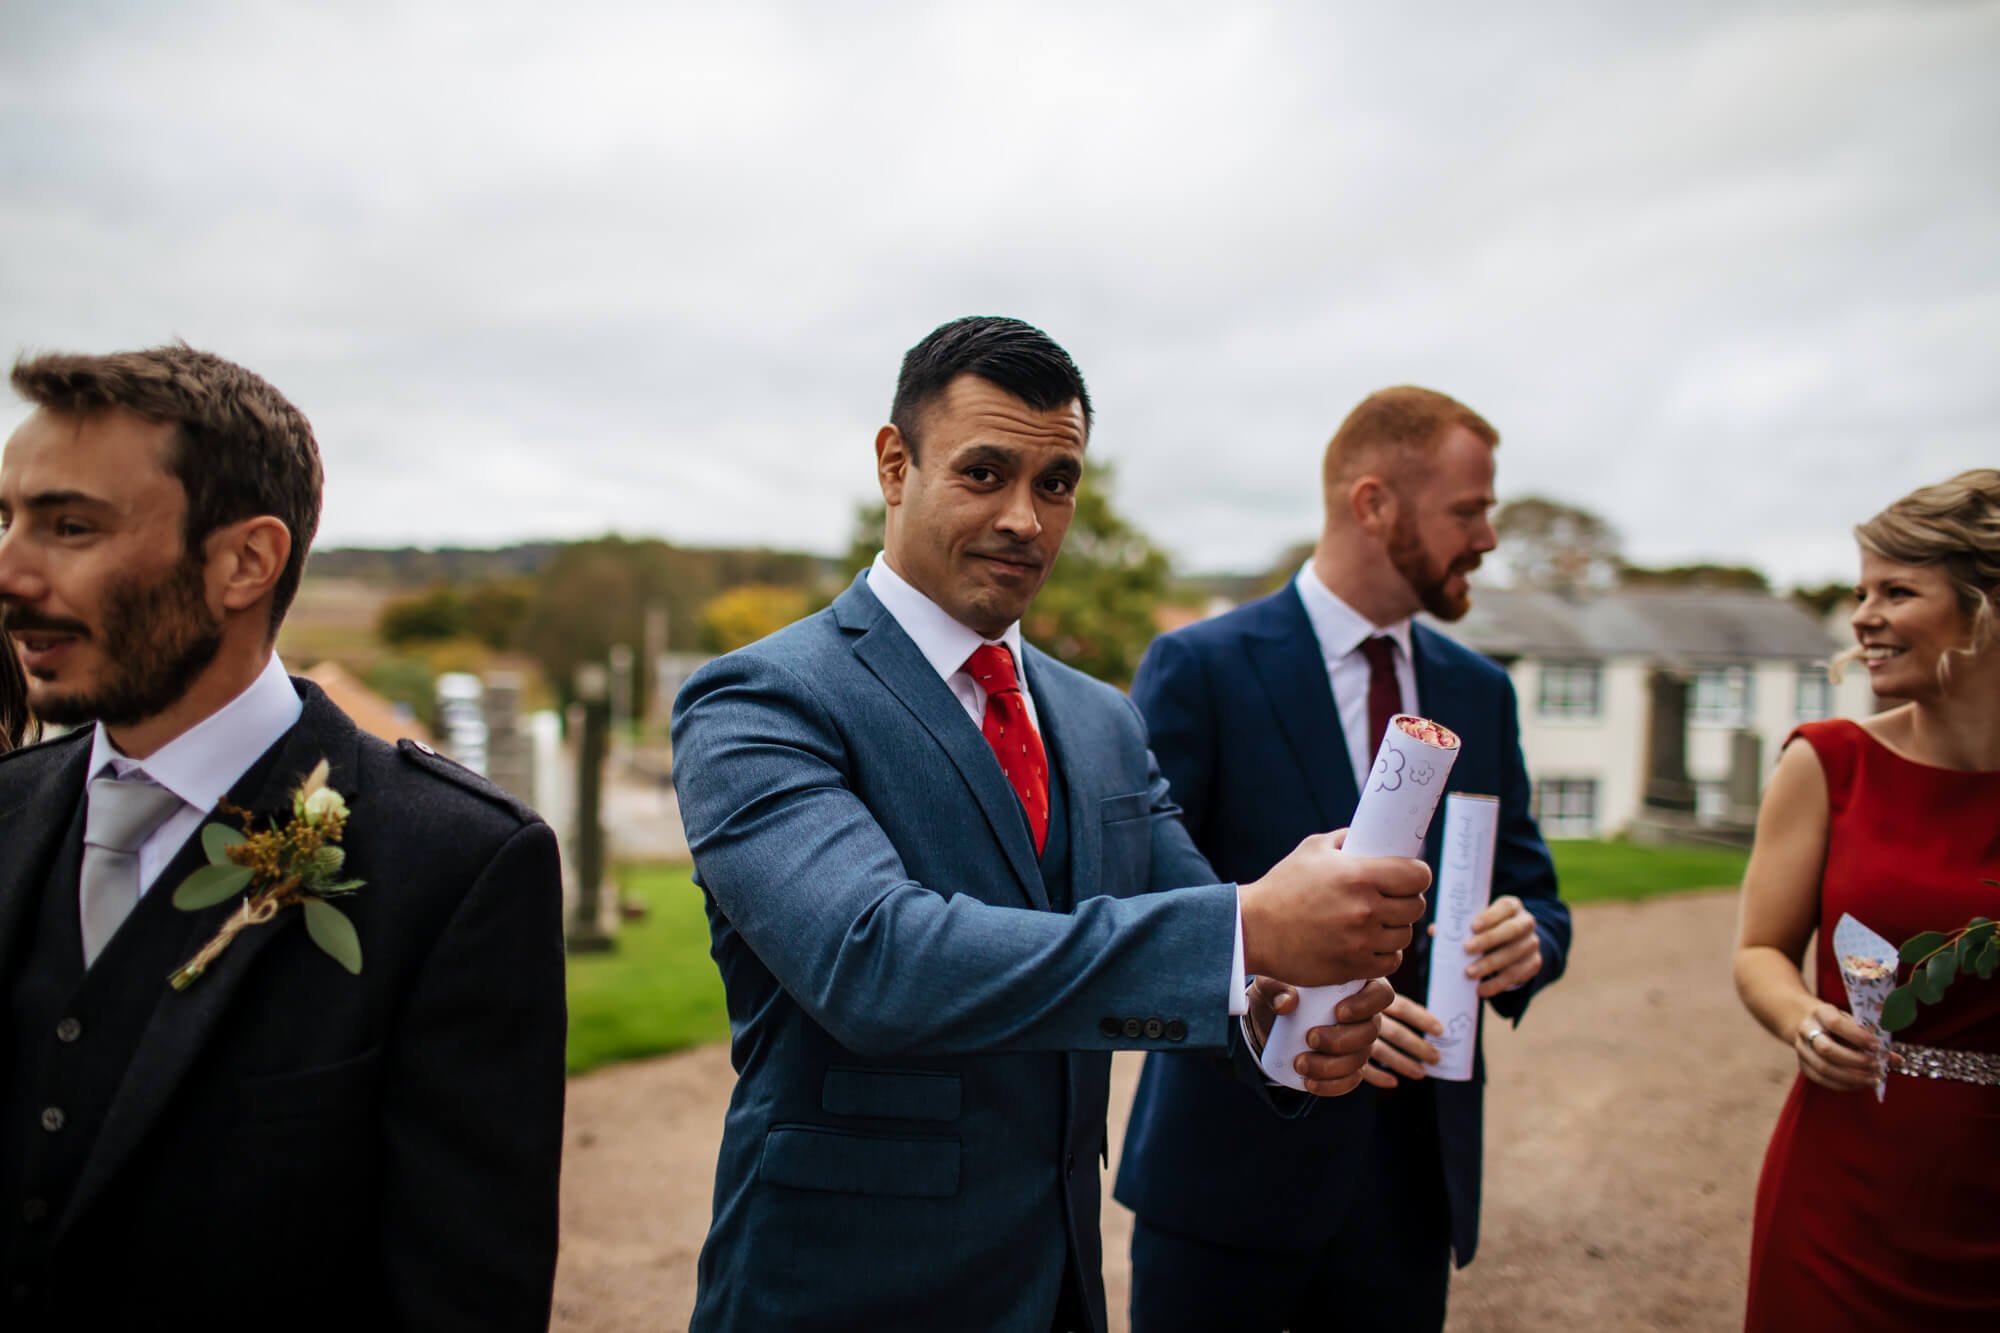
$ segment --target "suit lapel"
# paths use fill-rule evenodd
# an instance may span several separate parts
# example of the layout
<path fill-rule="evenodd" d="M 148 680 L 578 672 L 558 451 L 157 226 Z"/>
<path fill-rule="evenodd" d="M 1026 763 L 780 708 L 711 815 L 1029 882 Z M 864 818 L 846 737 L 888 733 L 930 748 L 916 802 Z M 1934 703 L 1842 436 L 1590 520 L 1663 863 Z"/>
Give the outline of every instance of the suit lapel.
<path fill-rule="evenodd" d="M 50 775 L 40 780 L 22 803 L 0 815 L 0 966 L 13 957 L 22 932 L 33 919 L 32 909 L 49 875 L 63 838 L 83 797 L 83 782 L 90 752 L 90 732 L 56 743 L 68 749 L 58 758 L 51 756 Z M 8 773 L 24 772 L 29 764 L 39 764 L 36 758 L 24 755 L 12 761 Z"/>
<path fill-rule="evenodd" d="M 1070 852 L 1070 903 L 1079 904 L 1097 893 L 1101 863 L 1100 850 L 1101 826 L 1098 807 L 1090 798 L 1096 789 L 1086 759 L 1110 752 L 1086 726 L 1091 711 L 1052 658 L 1031 646 L 1024 645 L 1028 688 L 1034 697 L 1037 715 L 1060 774 L 1066 802 Z"/>
<path fill-rule="evenodd" d="M 1323 827 L 1329 830 L 1347 825 L 1359 799 L 1348 751 L 1319 644 L 1295 588 L 1289 585 L 1267 600 L 1257 626 L 1245 631 L 1245 652 L 1279 719 L 1279 730 L 1293 754 Z"/>
<path fill-rule="evenodd" d="M 836 620 L 846 629 L 860 631 L 852 641 L 854 654 L 921 723 L 959 771 L 1027 897 L 1037 907 L 1046 911 L 1050 905 L 1026 822 L 989 746 L 958 700 L 896 621 L 859 579 L 835 603 Z"/>
<path fill-rule="evenodd" d="M 1465 712 L 1466 693 L 1461 687 L 1457 672 L 1443 662 L 1434 633 L 1421 624 L 1412 624 L 1412 653 L 1420 713 L 1450 729 L 1466 747 L 1481 743 L 1485 737 L 1469 735 L 1469 729 L 1480 720 L 1476 715 Z M 1441 815 L 1432 821 L 1426 840 L 1426 855 L 1435 866 L 1442 844 L 1444 819 Z M 1446 783 L 1446 794 L 1465 790 L 1467 772 L 1462 753 Z"/>
<path fill-rule="evenodd" d="M 297 928 L 298 908 L 287 908 L 268 924 L 243 930 L 206 972 L 185 991 L 174 992 L 163 978 L 136 978 L 132 984 L 157 986 L 159 995 L 154 1011 L 117 1091 L 58 1230 L 60 1235 L 97 1197 L 163 1111 L 263 951 L 284 933 Z M 306 705 L 299 722 L 248 771 L 226 798 L 229 803 L 252 812 L 260 829 L 273 816 L 288 816 L 290 795 L 322 756 L 331 762 L 330 785 L 352 800 L 357 795 L 358 734 L 350 721 L 310 682 L 295 681 Z M 240 897 L 187 916 L 180 963 L 210 939 L 240 902 Z M 206 862 L 195 834 L 146 893 L 171 893 L 183 878 Z"/>

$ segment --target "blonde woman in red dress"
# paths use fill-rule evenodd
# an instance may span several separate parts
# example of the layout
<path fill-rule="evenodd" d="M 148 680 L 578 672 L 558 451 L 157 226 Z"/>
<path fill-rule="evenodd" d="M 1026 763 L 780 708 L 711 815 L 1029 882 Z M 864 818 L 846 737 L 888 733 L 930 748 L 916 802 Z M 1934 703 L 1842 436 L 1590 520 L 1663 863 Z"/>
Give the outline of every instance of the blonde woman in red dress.
<path fill-rule="evenodd" d="M 2000 980 L 1962 979 L 1896 1038 L 1889 1058 L 1851 1016 L 1831 940 L 1843 912 L 1897 943 L 1925 930 L 1952 930 L 1977 915 L 2000 918 L 2000 853 L 2000 470 L 1979 469 L 1911 494 L 1856 529 L 1861 561 L 1854 651 L 1887 709 L 1864 721 L 1834 720 L 1801 726 L 1787 744 L 1765 793 L 1746 879 L 1734 978 L 1746 1008 L 1796 1055 L 1800 1072 L 1773 1134 L 1757 1190 L 1746 1329 L 2000 1329 Z M 1815 991 L 1800 974 L 1804 951 L 1816 932 Z"/>

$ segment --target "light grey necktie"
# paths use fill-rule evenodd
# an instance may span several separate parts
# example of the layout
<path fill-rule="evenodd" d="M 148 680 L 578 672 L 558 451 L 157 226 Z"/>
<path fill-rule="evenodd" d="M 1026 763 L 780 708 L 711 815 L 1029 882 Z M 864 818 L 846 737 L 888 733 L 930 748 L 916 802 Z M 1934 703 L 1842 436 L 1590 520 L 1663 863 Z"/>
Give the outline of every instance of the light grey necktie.
<path fill-rule="evenodd" d="M 139 775 L 127 780 L 106 775 L 90 782 L 79 897 L 84 962 L 87 969 L 135 906 L 139 895 L 139 849 L 152 833 L 184 805 L 179 796 Z"/>

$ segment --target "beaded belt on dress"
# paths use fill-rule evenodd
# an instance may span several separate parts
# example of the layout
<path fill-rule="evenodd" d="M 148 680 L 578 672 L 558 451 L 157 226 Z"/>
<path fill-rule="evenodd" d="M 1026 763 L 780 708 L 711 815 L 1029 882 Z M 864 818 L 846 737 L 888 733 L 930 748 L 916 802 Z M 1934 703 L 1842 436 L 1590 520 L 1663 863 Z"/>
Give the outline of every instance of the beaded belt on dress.
<path fill-rule="evenodd" d="M 2000 1086 L 2000 1055 L 1973 1051 L 1925 1046 L 1898 1042 L 1892 1048 L 1903 1060 L 1895 1072 L 1908 1076 L 1950 1080 L 1986 1086 Z"/>

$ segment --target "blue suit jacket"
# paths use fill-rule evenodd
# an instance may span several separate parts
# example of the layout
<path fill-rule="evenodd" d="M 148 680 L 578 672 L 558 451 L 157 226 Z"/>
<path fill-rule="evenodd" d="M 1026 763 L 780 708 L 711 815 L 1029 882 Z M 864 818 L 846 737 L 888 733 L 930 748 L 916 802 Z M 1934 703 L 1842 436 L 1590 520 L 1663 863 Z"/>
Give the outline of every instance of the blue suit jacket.
<path fill-rule="evenodd" d="M 1270 596 L 1154 641 L 1140 667 L 1133 691 L 1189 830 L 1218 873 L 1241 882 L 1258 878 L 1308 835 L 1347 825 L 1358 799 L 1344 736 L 1316 637 L 1295 588 L 1290 585 Z M 1269 1248 L 1274 1236 L 1294 1235 L 1304 1249 L 1330 1236 L 1349 1199 L 1349 1155 L 1369 1151 L 1375 1117 L 1406 1096 L 1435 1096 L 1454 1250 L 1462 1266 L 1477 1248 L 1484 1060 L 1476 1055 L 1472 1082 L 1410 1081 L 1385 1098 L 1368 1084 L 1289 1123 L 1248 1115 L 1256 1100 L 1195 1061 L 1148 1058 L 1130 1120 L 1114 1195 L 1153 1225 L 1221 1243 Z M 1458 733 L 1464 744 L 1446 789 L 1496 795 L 1502 803 L 1493 892 L 1518 895 L 1538 922 L 1543 968 L 1531 984 L 1488 1002 L 1517 1022 L 1536 991 L 1562 973 L 1569 943 L 1570 915 L 1559 899 L 1548 851 L 1529 813 L 1529 786 L 1519 746 L 1515 695 L 1504 670 L 1421 624 L 1412 630 L 1419 709 Z M 1435 871 L 1444 819 L 1432 822 L 1425 855 Z M 1417 947 L 1428 951 L 1429 939 L 1419 926 Z"/>
<path fill-rule="evenodd" d="M 1020 1329 L 1046 1333 L 1067 1263 L 1073 1261 L 1100 1329 L 1099 1183 L 1111 1049 L 1227 1048 L 1237 1027 L 1226 1011 L 1235 891 L 1215 878 L 1176 817 L 1135 707 L 1120 693 L 1028 647 L 1024 671 L 1066 793 L 1074 911 L 1053 913 L 1024 816 L 978 727 L 861 577 L 829 609 L 700 669 L 677 698 L 674 775 L 727 996 L 737 1074 L 716 1170 L 712 1226 L 699 1263 L 695 1329 Z"/>

